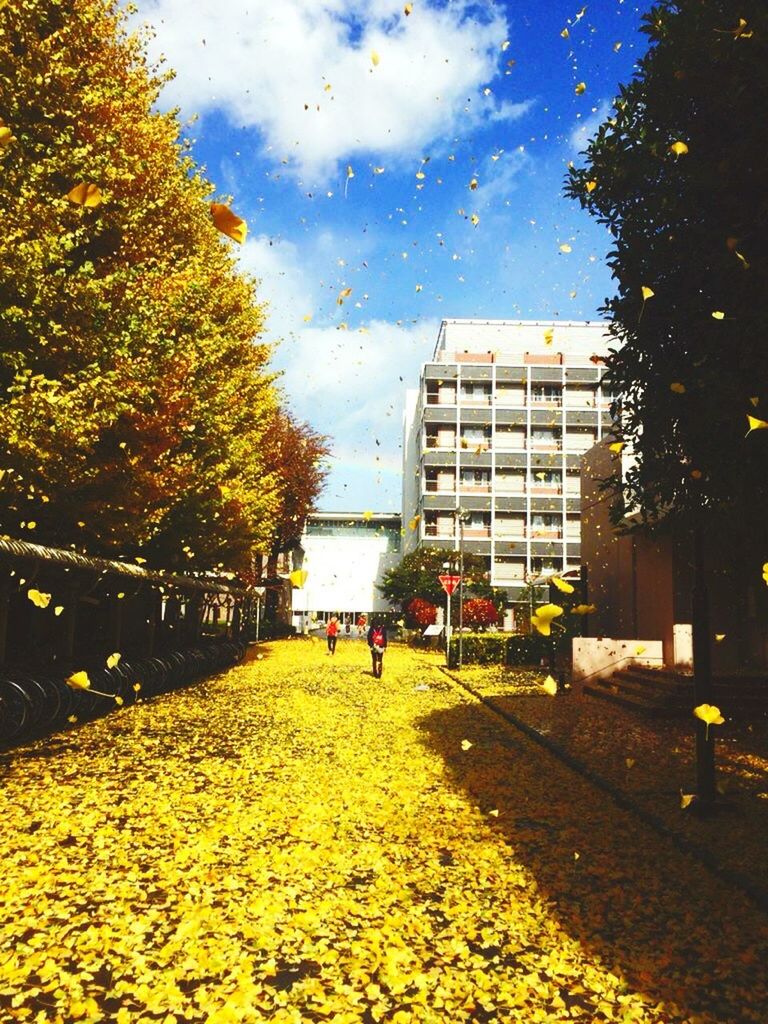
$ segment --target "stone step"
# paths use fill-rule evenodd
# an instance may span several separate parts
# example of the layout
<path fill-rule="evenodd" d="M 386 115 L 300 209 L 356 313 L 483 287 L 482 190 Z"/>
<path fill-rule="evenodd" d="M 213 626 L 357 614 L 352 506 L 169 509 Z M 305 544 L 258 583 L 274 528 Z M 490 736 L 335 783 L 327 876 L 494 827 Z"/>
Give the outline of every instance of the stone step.
<path fill-rule="evenodd" d="M 601 683 L 591 683 L 584 686 L 583 693 L 652 716 L 662 717 L 671 714 L 677 714 L 680 710 L 676 708 L 670 708 L 641 696 L 616 689 L 612 689 Z"/>

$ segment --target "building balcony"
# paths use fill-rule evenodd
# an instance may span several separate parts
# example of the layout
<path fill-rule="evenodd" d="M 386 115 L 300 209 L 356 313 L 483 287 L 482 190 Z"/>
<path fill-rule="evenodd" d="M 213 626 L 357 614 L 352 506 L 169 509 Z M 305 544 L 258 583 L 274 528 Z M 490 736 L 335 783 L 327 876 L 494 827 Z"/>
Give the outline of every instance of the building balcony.
<path fill-rule="evenodd" d="M 425 442 L 426 449 L 438 449 L 446 451 L 451 450 L 455 450 L 456 446 L 456 441 L 455 437 L 451 439 L 440 439 L 435 436 L 427 435 Z"/>
<path fill-rule="evenodd" d="M 428 479 L 424 481 L 424 493 L 440 493 L 455 494 L 455 483 L 445 483 L 440 481 Z"/>
<path fill-rule="evenodd" d="M 430 406 L 436 405 L 447 406 L 456 406 L 456 396 L 455 392 L 451 395 L 437 394 L 427 394 L 426 399 L 426 404 Z"/>
<path fill-rule="evenodd" d="M 535 484 L 530 486 L 529 493 L 533 496 L 556 496 L 562 494 L 562 488 L 554 485 L 537 485 Z"/>
<path fill-rule="evenodd" d="M 461 494 L 490 494 L 491 490 L 490 483 L 486 484 L 466 484 L 461 481 L 459 488 Z"/>
<path fill-rule="evenodd" d="M 491 405 L 492 400 L 490 394 L 481 396 L 469 396 L 461 394 L 459 404 L 465 407 L 487 407 Z"/>

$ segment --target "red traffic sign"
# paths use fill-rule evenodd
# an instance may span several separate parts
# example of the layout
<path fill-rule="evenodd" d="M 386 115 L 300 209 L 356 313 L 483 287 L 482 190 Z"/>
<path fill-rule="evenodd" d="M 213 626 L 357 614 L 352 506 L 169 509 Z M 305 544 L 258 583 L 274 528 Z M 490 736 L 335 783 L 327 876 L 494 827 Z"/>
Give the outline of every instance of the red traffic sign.
<path fill-rule="evenodd" d="M 445 574 L 438 576 L 439 582 L 446 593 L 450 596 L 459 584 L 461 580 L 461 575 L 453 575 Z"/>

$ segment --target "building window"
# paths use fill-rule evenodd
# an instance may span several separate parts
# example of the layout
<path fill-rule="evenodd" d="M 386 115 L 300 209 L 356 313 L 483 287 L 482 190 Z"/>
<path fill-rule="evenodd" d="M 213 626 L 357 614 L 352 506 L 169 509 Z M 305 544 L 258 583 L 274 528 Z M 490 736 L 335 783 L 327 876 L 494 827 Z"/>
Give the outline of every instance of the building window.
<path fill-rule="evenodd" d="M 562 474 L 559 470 L 542 469 L 533 469 L 532 474 L 531 487 L 537 488 L 560 491 L 562 483 Z"/>
<path fill-rule="evenodd" d="M 537 576 L 546 573 L 562 571 L 562 560 L 557 558 L 549 557 L 531 557 L 531 572 Z"/>
<path fill-rule="evenodd" d="M 490 471 L 482 469 L 461 469 L 461 485 L 464 487 L 479 487 L 490 488 Z"/>
<path fill-rule="evenodd" d="M 531 430 L 531 440 L 534 447 L 543 448 L 559 448 L 562 436 L 562 432 L 561 428 L 533 426 Z"/>
<path fill-rule="evenodd" d="M 554 384 L 532 384 L 531 389 L 531 401 L 537 403 L 542 403 L 559 404 L 562 399 L 562 387 Z"/>

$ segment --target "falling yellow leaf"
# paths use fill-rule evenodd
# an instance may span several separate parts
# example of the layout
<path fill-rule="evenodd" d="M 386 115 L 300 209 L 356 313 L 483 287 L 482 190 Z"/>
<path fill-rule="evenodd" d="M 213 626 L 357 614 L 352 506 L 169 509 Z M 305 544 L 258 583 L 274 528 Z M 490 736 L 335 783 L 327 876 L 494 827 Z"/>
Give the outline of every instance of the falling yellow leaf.
<path fill-rule="evenodd" d="M 635 655 L 638 656 L 642 655 L 646 650 L 646 647 L 643 645 L 638 645 L 635 650 Z"/>
<path fill-rule="evenodd" d="M 478 182 L 476 178 L 472 178 L 469 184 L 469 189 L 473 191 L 477 189 L 478 187 Z"/>
<path fill-rule="evenodd" d="M 66 684 L 73 689 L 80 689 L 85 690 L 90 688 L 90 680 L 86 671 L 78 671 L 70 675 L 66 680 Z"/>
<path fill-rule="evenodd" d="M 563 608 L 550 603 L 537 608 L 535 613 L 531 617 L 531 623 L 537 630 L 541 634 L 547 636 L 551 635 L 551 623 L 553 619 L 563 614 Z"/>
<path fill-rule="evenodd" d="M 747 435 L 753 431 L 764 429 L 768 429 L 768 421 L 754 417 L 748 414 L 747 413 L 748 427 Z"/>
<path fill-rule="evenodd" d="M 28 599 L 37 607 L 43 609 L 47 608 L 51 600 L 51 594 L 40 592 L 39 590 L 32 588 L 27 593 Z"/>
<path fill-rule="evenodd" d="M 109 669 L 115 668 L 121 659 L 121 655 L 118 651 L 107 657 L 106 664 Z"/>
<path fill-rule="evenodd" d="M 210 208 L 212 220 L 217 230 L 241 244 L 245 242 L 247 233 L 247 223 L 235 214 L 226 204 L 218 203 L 211 203 Z"/>
<path fill-rule="evenodd" d="M 302 589 L 308 577 L 308 571 L 301 569 L 295 569 L 289 575 L 289 579 L 293 587 L 297 589 Z"/>
<path fill-rule="evenodd" d="M 373 170 L 374 174 L 380 174 L 384 173 L 385 169 L 383 166 L 381 167 L 374 167 Z"/>
<path fill-rule="evenodd" d="M 762 576 L 765 583 L 768 584 L 768 561 L 762 565 Z"/>
<path fill-rule="evenodd" d="M 584 93 L 587 87 L 585 82 L 579 82 L 575 87 L 574 91 L 576 95 L 580 95 Z"/>
<path fill-rule="evenodd" d="M 461 748 L 463 751 L 467 751 L 472 748 L 473 744 L 468 740 L 464 739 L 461 743 Z"/>
<path fill-rule="evenodd" d="M 622 45 L 622 41 L 618 41 L 613 44 L 613 48 L 614 52 L 617 52 L 621 49 Z"/>
<path fill-rule="evenodd" d="M 141 689 L 141 684 L 137 682 L 133 684 L 133 689 L 137 694 Z"/>
<path fill-rule="evenodd" d="M 350 297 L 352 293 L 352 287 L 347 287 L 340 292 L 337 298 L 337 305 L 341 306 L 346 298 Z"/>
<path fill-rule="evenodd" d="M 380 62 L 380 58 L 378 52 L 374 50 L 371 53 L 371 62 L 374 66 L 378 66 Z"/>
<path fill-rule="evenodd" d="M 373 511 L 368 510 L 363 512 L 362 516 L 363 520 L 368 521 L 372 519 L 374 514 Z"/>
<path fill-rule="evenodd" d="M 715 641 L 719 643 L 723 641 L 726 637 L 726 634 L 722 633 L 718 634 L 715 634 Z"/>
<path fill-rule="evenodd" d="M 118 706 L 123 706 L 124 704 L 124 699 L 120 696 L 115 694 L 114 698 L 115 704 Z"/>
<path fill-rule="evenodd" d="M 609 450 L 615 453 L 619 453 L 623 450 L 624 442 L 619 441 L 612 443 L 608 446 Z"/>
<path fill-rule="evenodd" d="M 579 604 L 571 607 L 571 613 L 578 615 L 586 615 L 595 613 L 597 609 L 596 605 L 592 604 Z"/>
<path fill-rule="evenodd" d="M 562 243 L 559 248 L 561 252 L 566 253 L 571 253 L 572 249 L 571 245 L 567 243 Z"/>
<path fill-rule="evenodd" d="M 681 809 L 687 809 L 696 799 L 696 794 L 684 794 L 681 790 Z"/>
<path fill-rule="evenodd" d="M 684 394 L 686 391 L 685 385 L 680 382 L 672 382 L 669 386 L 671 391 L 677 394 Z"/>
<path fill-rule="evenodd" d="M 331 91 L 332 87 L 331 83 L 327 83 L 324 87 L 324 91 L 329 92 Z"/>
<path fill-rule="evenodd" d="M 413 7 L 412 3 L 409 2 L 404 5 L 403 12 L 406 17 L 412 13 Z"/>
<path fill-rule="evenodd" d="M 55 606 L 54 611 L 54 615 L 58 617 L 63 612 L 64 608 L 64 606 L 58 605 L 60 606 Z"/>
<path fill-rule="evenodd" d="M 417 528 L 421 517 L 418 515 L 410 519 L 409 524 L 409 529 L 414 532 Z"/>
<path fill-rule="evenodd" d="M 751 404 L 755 407 L 759 404 L 759 396 L 754 396 L 749 398 L 749 400 Z"/>
<path fill-rule="evenodd" d="M 102 195 L 98 186 L 92 183 L 83 182 L 73 187 L 67 194 L 66 198 L 71 202 L 87 208 L 94 208 L 98 206 L 102 203 Z"/>
<path fill-rule="evenodd" d="M 597 181 L 593 180 L 589 180 L 585 184 L 586 191 L 590 193 L 596 189 L 597 185 Z"/>
<path fill-rule="evenodd" d="M 420 292 L 423 290 L 423 286 L 420 284 L 416 284 L 415 289 L 416 292 Z"/>
<path fill-rule="evenodd" d="M 499 810 L 497 809 L 492 809 L 487 813 L 491 816 L 498 817 L 499 815 Z"/>
<path fill-rule="evenodd" d="M 77 716 L 73 714 L 67 717 L 67 721 L 72 724 L 77 723 L 78 720 Z"/>
<path fill-rule="evenodd" d="M 562 38 L 567 39 L 568 39 L 570 35 L 569 30 L 566 26 L 561 32 L 560 34 Z"/>
<path fill-rule="evenodd" d="M 470 219 L 471 223 L 475 226 L 479 223 L 480 218 L 479 217 L 476 213 L 472 213 Z"/>
<path fill-rule="evenodd" d="M 654 291 L 650 287 L 646 286 L 642 286 L 641 289 L 642 296 L 644 301 L 654 296 Z"/>
<path fill-rule="evenodd" d="M 544 341 L 547 346 L 552 345 L 554 337 L 554 329 L 550 327 L 544 331 Z"/>
<path fill-rule="evenodd" d="M 704 703 L 694 708 L 693 712 L 694 716 L 703 721 L 706 726 L 706 734 L 708 737 L 708 732 L 710 725 L 720 725 L 724 724 L 725 720 L 718 707 Z"/>
<path fill-rule="evenodd" d="M 307 323 L 311 322 L 312 318 L 312 314 L 305 314 L 303 318 L 303 322 Z"/>
<path fill-rule="evenodd" d="M 551 696 L 556 696 L 558 689 L 556 680 L 550 675 L 548 675 L 542 684 L 540 684 L 542 690 Z"/>
<path fill-rule="evenodd" d="M 627 769 L 631 769 L 634 765 L 636 763 L 634 758 L 627 758 L 626 757 L 625 762 Z"/>
<path fill-rule="evenodd" d="M 420 170 L 419 171 L 415 173 L 417 174 L 415 176 L 417 180 L 424 180 L 426 176 L 424 172 Z"/>
<path fill-rule="evenodd" d="M 549 581 L 559 590 L 564 593 L 569 594 L 573 593 L 575 589 L 573 585 L 562 579 L 556 576 L 552 576 Z"/>
<path fill-rule="evenodd" d="M 723 320 L 725 317 L 725 313 L 722 311 L 713 311 L 711 314 L 712 318 L 719 320 Z"/>
<path fill-rule="evenodd" d="M 677 141 L 669 146 L 670 151 L 677 155 L 684 155 L 689 152 L 688 147 L 683 141 Z"/>
<path fill-rule="evenodd" d="M 347 179 L 353 178 L 355 176 L 354 171 L 351 165 L 348 165 L 346 171 L 346 175 Z"/>

